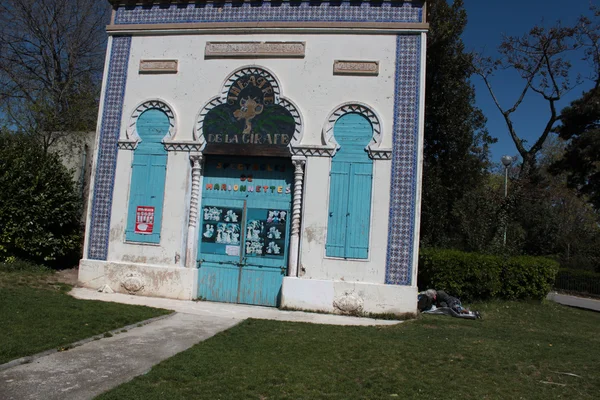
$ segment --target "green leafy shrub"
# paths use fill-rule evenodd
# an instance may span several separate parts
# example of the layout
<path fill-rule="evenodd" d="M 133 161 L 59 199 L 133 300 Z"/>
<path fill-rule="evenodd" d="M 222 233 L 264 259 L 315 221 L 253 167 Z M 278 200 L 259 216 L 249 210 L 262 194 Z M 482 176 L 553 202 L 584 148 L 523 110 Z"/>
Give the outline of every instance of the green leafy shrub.
<path fill-rule="evenodd" d="M 444 290 L 450 294 L 465 301 L 482 300 L 494 298 L 515 299 L 543 299 L 551 289 L 559 264 L 552 260 L 541 257 L 516 257 L 508 258 L 477 253 L 468 253 L 455 250 L 431 249 L 421 249 L 419 259 L 418 284 L 421 290 L 432 288 Z"/>
<path fill-rule="evenodd" d="M 497 257 L 476 253 L 469 253 L 453 250 L 428 249 L 420 251 L 418 285 L 423 284 L 423 289 L 431 288 L 442 289 L 455 296 L 467 301 L 495 297 L 501 288 L 500 276 L 501 270 L 501 262 Z"/>
<path fill-rule="evenodd" d="M 70 266 L 79 258 L 81 245 L 82 229 L 80 221 L 81 201 L 75 189 L 71 174 L 63 165 L 56 154 L 46 154 L 34 140 L 22 135 L 0 132 L 0 263 L 15 258 L 55 267 Z"/>
<path fill-rule="evenodd" d="M 518 299 L 543 299 L 553 287 L 554 280 L 559 268 L 559 264 L 555 261 L 544 257 L 520 256 L 506 259 L 503 263 L 502 276 L 501 274 L 502 288 L 499 294 L 500 298 L 511 300 Z"/>
<path fill-rule="evenodd" d="M 554 287 L 559 290 L 596 296 L 600 296 L 600 273 L 595 273 L 590 271 L 570 269 L 560 269 L 557 274 Z"/>

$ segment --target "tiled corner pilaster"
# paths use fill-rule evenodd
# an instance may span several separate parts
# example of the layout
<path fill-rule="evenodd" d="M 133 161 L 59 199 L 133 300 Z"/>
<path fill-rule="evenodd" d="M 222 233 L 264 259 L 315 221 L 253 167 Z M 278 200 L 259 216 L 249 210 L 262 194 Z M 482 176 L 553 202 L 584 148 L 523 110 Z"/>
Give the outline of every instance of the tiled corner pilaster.
<path fill-rule="evenodd" d="M 413 246 L 415 231 L 415 205 L 417 190 L 418 130 L 419 124 L 419 91 L 421 56 L 421 35 L 398 35 L 396 48 L 397 60 L 395 76 L 395 90 L 392 165 L 388 243 L 385 284 L 412 285 Z"/>
<path fill-rule="evenodd" d="M 88 258 L 96 260 L 106 260 L 107 256 L 113 193 L 117 154 L 117 144 L 121 122 L 123 101 L 127 76 L 128 62 L 131 44 L 131 36 L 114 36 L 112 42 L 108 71 L 100 130 L 99 146 L 97 157 L 92 204 L 92 210 L 88 242 Z"/>

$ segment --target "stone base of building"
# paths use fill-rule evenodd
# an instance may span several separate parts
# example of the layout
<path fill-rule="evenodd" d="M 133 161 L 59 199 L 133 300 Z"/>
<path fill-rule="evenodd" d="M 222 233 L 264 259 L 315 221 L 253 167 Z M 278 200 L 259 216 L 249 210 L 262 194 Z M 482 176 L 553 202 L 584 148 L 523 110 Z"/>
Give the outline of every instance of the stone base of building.
<path fill-rule="evenodd" d="M 280 305 L 283 308 L 334 313 L 359 315 L 365 313 L 379 314 L 384 313 L 400 314 L 417 312 L 417 288 L 413 286 L 403 286 L 358 282 L 307 279 L 284 277 Z M 90 260 L 84 259 L 80 261 L 78 281 L 79 286 L 94 289 L 100 289 L 107 285 L 115 292 L 145 296 L 189 300 L 196 299 L 198 291 L 198 270 L 194 268 L 172 267 L 135 263 Z"/>
<path fill-rule="evenodd" d="M 376 314 L 385 313 L 400 314 L 417 312 L 417 300 L 418 290 L 416 286 L 403 286 L 358 282 L 307 279 L 288 277 L 284 277 L 281 300 L 281 307 L 285 308 L 346 314 L 354 314 L 371 313 Z"/>
<path fill-rule="evenodd" d="M 198 269 L 194 268 L 172 267 L 133 263 L 102 261 L 82 259 L 79 266 L 78 285 L 93 289 L 99 289 L 107 285 L 114 291 L 120 293 L 133 294 L 145 296 L 170 298 L 184 300 L 191 300 L 197 298 Z"/>

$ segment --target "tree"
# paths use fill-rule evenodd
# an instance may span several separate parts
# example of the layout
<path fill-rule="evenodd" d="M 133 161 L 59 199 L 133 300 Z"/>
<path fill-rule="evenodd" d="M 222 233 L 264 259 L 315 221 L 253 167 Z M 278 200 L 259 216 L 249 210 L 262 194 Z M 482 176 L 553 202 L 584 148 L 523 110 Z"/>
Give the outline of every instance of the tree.
<path fill-rule="evenodd" d="M 588 78 L 594 83 L 594 89 L 596 90 L 600 88 L 600 7 L 591 5 L 590 10 L 594 17 L 593 20 L 584 15 L 580 17 L 576 33 L 577 39 L 584 52 L 584 60 L 587 60 L 591 68 L 591 73 Z"/>
<path fill-rule="evenodd" d="M 475 95 L 473 86 L 469 83 L 472 56 L 464 50 L 464 45 L 460 37 L 467 23 L 467 17 L 462 0 L 456 0 L 450 5 L 444 0 L 433 0 L 428 3 L 430 29 L 427 57 L 423 195 L 422 218 L 422 241 L 425 245 L 448 246 L 459 240 L 458 219 L 452 208 L 470 191 L 480 186 L 485 178 L 488 161 L 488 145 L 493 142 L 485 129 L 485 119 L 479 109 L 474 106 Z"/>
<path fill-rule="evenodd" d="M 594 269 L 600 260 L 600 228 L 598 224 L 598 214 L 590 205 L 584 196 L 578 196 L 576 191 L 567 186 L 567 175 L 563 173 L 553 174 L 549 172 L 553 165 L 564 156 L 566 143 L 555 136 L 550 136 L 540 151 L 536 173 L 514 181 L 512 191 L 514 199 L 510 214 L 512 218 L 509 224 L 509 239 L 511 247 L 519 252 L 531 255 L 555 255 L 563 267 L 574 265 L 578 268 Z"/>
<path fill-rule="evenodd" d="M 104 29 L 109 13 L 107 2 L 94 0 L 3 0 L 0 4 L 0 115 L 5 116 L 7 126 L 34 136 L 45 152 L 58 139 L 73 132 L 95 130 L 106 39 Z"/>
<path fill-rule="evenodd" d="M 590 200 L 596 210 L 600 210 L 600 17 L 600 7 L 590 7 L 596 19 L 592 20 L 584 16 L 580 18 L 579 27 L 577 34 L 578 40 L 584 50 L 584 57 L 590 64 L 592 71 L 589 78 L 594 82 L 593 88 L 583 94 L 581 98 L 573 102 L 567 107 L 562 110 L 561 126 L 555 129 L 562 139 L 569 142 L 563 157 L 552 164 L 551 169 L 554 174 L 567 174 L 567 182 L 569 186 L 576 189 L 579 194 Z"/>
<path fill-rule="evenodd" d="M 49 153 L 45 154 L 41 146 L 30 136 L 0 131 L 0 218 L 0 262 L 18 258 L 48 265 L 53 267 L 72 266 L 80 257 L 82 227 L 80 222 L 81 200 L 76 189 L 70 172 L 65 168 L 56 154 Z"/>
<path fill-rule="evenodd" d="M 479 55 L 474 62 L 474 70 L 483 80 L 496 106 L 503 116 L 509 133 L 523 161 L 521 172 L 526 176 L 535 166 L 537 157 L 549 135 L 561 121 L 564 115 L 557 110 L 557 104 L 564 96 L 581 82 L 581 77 L 573 76 L 570 52 L 579 51 L 582 58 L 588 60 L 593 68 L 589 77 L 597 88 L 600 84 L 600 24 L 598 20 L 600 9 L 591 5 L 590 10 L 596 18 L 592 20 L 582 15 L 574 26 L 564 26 L 559 22 L 548 28 L 536 24 L 526 35 L 505 37 L 498 49 L 500 56 L 497 60 Z M 536 94 L 548 104 L 548 113 L 544 127 L 531 147 L 527 148 L 524 139 L 518 134 L 511 117 L 522 104 L 525 98 L 530 93 Z M 516 71 L 523 81 L 523 88 L 515 95 L 516 99 L 510 107 L 503 107 L 496 96 L 492 86 L 492 77 L 498 69 Z"/>
<path fill-rule="evenodd" d="M 598 211 L 600 209 L 600 88 L 596 87 L 585 93 L 582 98 L 573 102 L 562 111 L 562 125 L 557 129 L 561 138 L 569 142 L 563 157 L 552 165 L 552 170 L 555 174 L 566 173 L 569 186 L 576 189 L 580 194 L 587 197 Z"/>
<path fill-rule="evenodd" d="M 535 26 L 526 34 L 520 37 L 514 36 L 505 38 L 498 49 L 501 57 L 495 60 L 491 58 L 478 57 L 474 66 L 476 72 L 483 80 L 496 106 L 504 118 L 509 133 L 522 159 L 522 170 L 526 174 L 535 166 L 536 158 L 545 141 L 561 117 L 557 110 L 556 104 L 576 84 L 570 76 L 571 64 L 565 55 L 578 47 L 574 28 L 557 25 L 550 28 Z M 549 111 L 544 128 L 532 146 L 527 150 L 525 142 L 518 134 L 512 119 L 512 114 L 516 112 L 529 92 L 539 95 L 548 103 Z M 493 91 L 491 80 L 493 73 L 499 69 L 511 69 L 516 71 L 523 80 L 523 87 L 510 107 L 503 107 Z"/>

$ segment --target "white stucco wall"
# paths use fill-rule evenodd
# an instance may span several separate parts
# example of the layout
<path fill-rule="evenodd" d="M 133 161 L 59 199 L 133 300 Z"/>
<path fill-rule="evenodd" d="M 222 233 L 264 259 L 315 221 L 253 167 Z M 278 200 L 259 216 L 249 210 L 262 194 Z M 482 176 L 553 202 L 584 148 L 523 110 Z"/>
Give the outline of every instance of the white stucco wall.
<path fill-rule="evenodd" d="M 177 133 L 174 140 L 192 140 L 197 114 L 209 99 L 220 93 L 224 82 L 230 73 L 243 66 L 254 65 L 268 68 L 279 81 L 282 95 L 295 103 L 302 115 L 304 123 L 302 144 L 321 145 L 322 129 L 328 115 L 339 105 L 351 101 L 365 103 L 374 109 L 381 118 L 383 137 L 382 147 L 390 147 L 393 111 L 396 36 L 305 35 L 189 35 L 185 36 L 161 36 L 133 37 L 129 62 L 121 125 L 121 138 L 125 138 L 126 129 L 135 107 L 145 100 L 162 99 L 172 107 L 176 115 Z M 189 199 L 190 171 L 188 154 L 184 152 L 170 152 L 168 160 L 161 240 L 159 245 L 125 243 L 125 237 L 132 151 L 119 150 L 111 222 L 108 260 L 166 265 L 183 265 L 187 212 Z M 329 170 L 330 158 L 310 158 L 307 164 L 307 177 L 305 210 L 315 209 L 305 216 L 305 226 L 310 228 L 303 241 L 303 262 L 310 277 L 325 279 L 335 278 L 375 282 L 383 282 L 385 259 L 387 216 L 389 197 L 389 161 L 375 161 L 375 198 L 373 223 L 377 223 L 377 230 L 373 229 L 371 255 L 369 261 L 345 262 L 341 266 L 338 260 L 323 260 L 326 213 L 328 186 L 328 175 L 321 172 Z M 204 48 L 207 41 L 242 41 L 306 41 L 306 57 L 302 59 L 204 59 Z M 333 63 L 335 59 L 380 61 L 380 76 L 333 76 Z M 178 59 L 179 69 L 178 74 L 139 74 L 140 59 Z"/>
<path fill-rule="evenodd" d="M 191 177 L 191 170 L 188 152 L 169 152 L 168 156 L 160 242 L 159 244 L 134 243 L 126 241 L 125 234 L 129 201 L 129 187 L 131 180 L 132 170 L 131 165 L 133 152 L 128 150 L 120 150 L 118 154 L 111 218 L 111 225 L 107 261 L 117 261 L 152 264 L 170 266 L 184 266 L 185 245 L 187 232 L 185 228 L 188 217 L 189 200 L 187 200 Z"/>
<path fill-rule="evenodd" d="M 303 144 L 321 144 L 321 131 L 328 114 L 338 105 L 351 101 L 363 102 L 374 108 L 380 115 L 386 132 L 383 147 L 390 147 L 393 115 L 396 36 L 392 35 L 264 35 L 206 35 L 133 37 L 129 63 L 127 84 L 123 106 L 124 112 L 121 124 L 121 131 L 123 135 L 130 116 L 137 104 L 147 99 L 162 98 L 173 106 L 178 117 L 177 140 L 191 140 L 197 114 L 209 99 L 219 94 L 223 84 L 228 75 L 238 68 L 251 65 L 266 67 L 277 77 L 281 85 L 282 94 L 298 106 L 304 119 L 304 135 Z M 302 59 L 204 59 L 205 44 L 209 41 L 306 41 L 306 57 Z M 380 76 L 333 76 L 333 61 L 338 59 L 380 61 Z M 140 59 L 178 59 L 180 71 L 176 74 L 138 74 Z"/>
<path fill-rule="evenodd" d="M 323 157 L 309 157 L 306 165 L 302 228 L 301 235 L 300 276 L 305 279 L 316 279 L 384 283 L 386 258 L 389 210 L 389 194 L 391 167 L 391 160 L 375 160 L 373 171 L 373 188 L 372 195 L 370 241 L 368 260 L 355 260 L 326 257 L 326 248 L 329 196 L 329 172 L 332 159 Z"/>

